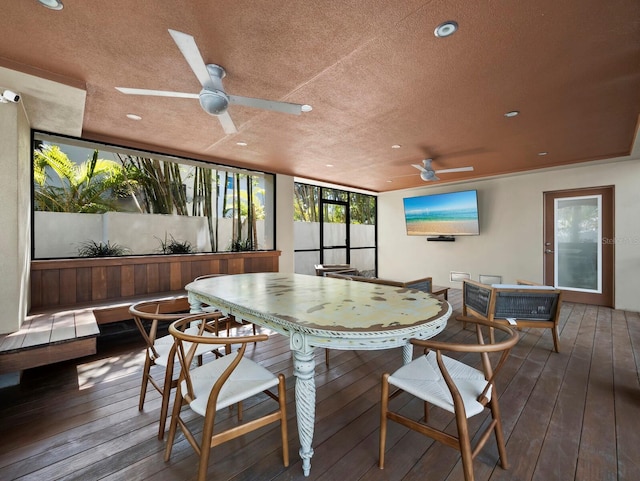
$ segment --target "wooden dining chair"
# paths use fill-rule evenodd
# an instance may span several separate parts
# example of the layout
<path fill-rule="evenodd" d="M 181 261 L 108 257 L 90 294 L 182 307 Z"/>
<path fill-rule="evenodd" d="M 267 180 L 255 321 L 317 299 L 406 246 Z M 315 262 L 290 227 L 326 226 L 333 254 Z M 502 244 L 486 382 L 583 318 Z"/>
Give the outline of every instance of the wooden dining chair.
<path fill-rule="evenodd" d="M 204 481 L 206 477 L 211 449 L 218 445 L 275 422 L 280 422 L 284 467 L 288 466 L 289 462 L 286 405 L 286 393 L 285 378 L 283 374 L 275 375 L 259 364 L 244 356 L 247 344 L 268 340 L 268 335 L 217 337 L 204 336 L 206 326 L 202 323 L 199 333 L 188 332 L 188 327 L 201 316 L 196 314 L 184 318 L 171 324 L 168 330 L 175 340 L 176 351 L 181 367 L 165 453 L 165 461 L 169 461 L 178 426 L 182 431 L 186 439 L 200 456 L 197 480 Z M 264 392 L 278 403 L 278 409 L 255 417 L 243 423 L 242 401 Z M 189 368 L 200 346 L 208 346 L 209 350 L 228 343 L 241 346 L 234 353 L 212 361 L 190 370 Z M 219 410 L 238 404 L 237 425 L 216 432 L 216 415 Z M 182 408 L 185 404 L 192 411 L 205 418 L 200 443 L 189 427 L 187 422 L 191 417 L 182 418 Z M 277 395 L 270 391 L 277 386 Z"/>
<path fill-rule="evenodd" d="M 139 411 L 143 410 L 149 383 L 159 392 L 162 398 L 158 435 L 158 439 L 163 439 L 168 411 L 170 394 L 171 389 L 175 387 L 177 382 L 173 375 L 175 361 L 174 350 L 174 338 L 169 334 L 158 337 L 158 332 L 164 323 L 167 328 L 170 323 L 180 319 L 188 314 L 188 303 L 185 297 L 140 302 L 130 306 L 129 310 L 139 331 L 145 342 L 146 346 L 139 402 Z M 212 312 L 203 317 L 206 321 L 212 323 L 213 327 L 209 335 L 217 335 L 221 325 L 226 327 L 226 320 L 220 312 Z M 163 380 L 155 379 L 151 373 L 151 368 L 156 365 L 164 367 Z M 197 351 L 198 360 L 208 351 L 204 348 Z M 217 350 L 214 355 L 221 355 Z M 197 332 L 197 327 L 193 328 Z"/>
<path fill-rule="evenodd" d="M 229 322 L 228 323 L 228 329 L 245 325 L 250 323 L 244 321 L 242 322 L 237 321 L 234 316 L 228 315 Z M 218 273 L 214 274 L 208 274 L 199 276 L 194 279 L 194 283 L 196 281 L 228 275 L 223 273 Z M 255 335 L 257 334 L 256 325 L 251 322 L 253 334 Z M 211 310 L 210 306 L 203 306 L 203 310 L 207 311 Z M 229 332 L 226 333 L 229 335 Z"/>
<path fill-rule="evenodd" d="M 410 343 L 425 348 L 425 353 L 391 374 L 385 373 L 382 378 L 379 468 L 384 468 L 387 420 L 394 421 L 455 449 L 461 453 L 465 481 L 474 481 L 473 460 L 488 440 L 492 431 L 495 435 L 502 468 L 507 469 L 508 465 L 504 440 L 495 379 L 507 359 L 511 349 L 518 342 L 518 333 L 511 328 L 479 319 L 470 319 L 466 322 L 474 324 L 476 329 L 477 344 L 464 344 L 412 339 Z M 389 409 L 389 399 L 402 392 L 406 392 L 424 401 L 424 421 L 415 420 Z M 454 414 L 457 427 L 457 437 L 428 425 L 430 403 Z M 483 412 L 486 407 L 491 411 L 492 420 L 479 437 L 476 445 L 472 448 L 468 419 Z M 447 356 L 442 352 L 473 353 L 480 355 L 480 369 Z M 505 338 L 495 343 L 486 343 L 483 329 L 492 328 L 504 332 Z M 492 361 L 491 353 L 499 353 L 498 363 L 493 368 Z M 390 386 L 397 388 L 390 396 Z"/>

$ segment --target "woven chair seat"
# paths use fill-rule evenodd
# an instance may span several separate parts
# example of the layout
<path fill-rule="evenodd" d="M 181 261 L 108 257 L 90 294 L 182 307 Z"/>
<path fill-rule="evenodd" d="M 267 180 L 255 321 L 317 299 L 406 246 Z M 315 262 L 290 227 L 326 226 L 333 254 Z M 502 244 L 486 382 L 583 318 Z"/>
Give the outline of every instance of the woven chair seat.
<path fill-rule="evenodd" d="M 399 369 L 389 377 L 389 383 L 421 399 L 448 411 L 454 414 L 455 410 L 451 393 L 441 374 L 437 364 L 435 352 L 432 351 L 419 357 Z M 443 356 L 444 364 L 455 383 L 463 400 L 466 416 L 469 418 L 483 411 L 484 406 L 478 402 L 478 398 L 487 384 L 483 372 L 447 356 Z M 490 401 L 491 395 L 491 389 L 485 395 Z"/>
<path fill-rule="evenodd" d="M 278 385 L 278 377 L 252 360 L 243 357 L 238 365 L 229 378 L 224 384 L 217 399 L 216 410 L 233 405 L 241 401 Z M 202 416 L 206 415 L 208 398 L 214 384 L 226 368 L 231 364 L 234 356 L 225 356 L 194 369 L 190 373 L 195 400 L 190 403 L 191 409 Z M 182 391 L 187 392 L 186 382 L 182 381 Z"/>

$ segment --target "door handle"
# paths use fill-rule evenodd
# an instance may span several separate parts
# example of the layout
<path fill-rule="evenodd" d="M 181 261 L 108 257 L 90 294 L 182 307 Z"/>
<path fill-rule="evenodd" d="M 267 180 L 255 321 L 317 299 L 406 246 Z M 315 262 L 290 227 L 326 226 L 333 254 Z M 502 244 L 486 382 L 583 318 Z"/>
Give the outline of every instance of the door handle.
<path fill-rule="evenodd" d="M 545 254 L 549 254 L 554 253 L 554 251 L 550 249 L 545 249 Z"/>

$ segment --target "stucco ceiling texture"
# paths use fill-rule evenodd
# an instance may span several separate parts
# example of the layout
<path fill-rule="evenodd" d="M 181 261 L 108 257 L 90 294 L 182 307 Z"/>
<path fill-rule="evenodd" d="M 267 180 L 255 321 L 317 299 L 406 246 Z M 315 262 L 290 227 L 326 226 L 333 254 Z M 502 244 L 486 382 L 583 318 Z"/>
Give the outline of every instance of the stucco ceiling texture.
<path fill-rule="evenodd" d="M 381 192 L 425 185 L 412 165 L 432 156 L 435 170 L 472 166 L 474 171 L 439 174 L 441 183 L 629 155 L 640 115 L 640 1 L 565 0 L 429 1 L 258 1 L 254 0 L 110 1 L 63 0 L 63 10 L 49 10 L 34 0 L 4 0 L 0 36 L 0 66 L 86 89 L 82 137 Z M 233 105 L 228 108 L 239 133 L 226 135 L 217 119 L 204 112 L 196 99 L 122 95 L 115 86 L 199 93 L 201 86 L 167 30 L 172 29 L 193 35 L 205 62 L 222 65 L 228 73 L 224 81 L 226 93 L 312 105 L 313 111 L 295 116 Z M 434 29 L 448 19 L 458 23 L 459 30 L 447 39 L 434 36 Z M 126 118 L 128 112 L 143 117 L 139 122 Z M 509 119 L 504 113 L 517 110 L 520 114 Z"/>

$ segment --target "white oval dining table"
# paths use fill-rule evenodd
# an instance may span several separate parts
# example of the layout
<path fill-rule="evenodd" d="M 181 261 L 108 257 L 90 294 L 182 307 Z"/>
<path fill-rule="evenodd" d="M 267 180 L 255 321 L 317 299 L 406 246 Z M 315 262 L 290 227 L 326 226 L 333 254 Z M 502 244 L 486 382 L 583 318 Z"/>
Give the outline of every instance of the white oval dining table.
<path fill-rule="evenodd" d="M 408 342 L 410 338 L 428 339 L 443 330 L 452 311 L 450 304 L 424 292 L 405 288 L 333 278 L 289 273 L 248 273 L 207 278 L 189 283 L 186 287 L 192 312 L 200 312 L 204 303 L 238 319 L 264 326 L 289 337 L 294 366 L 296 414 L 301 447 L 299 451 L 305 476 L 309 476 L 313 451 L 312 445 L 315 420 L 315 368 L 314 347 L 347 350 L 375 350 L 403 347 L 403 363 L 411 362 L 413 352 L 412 345 Z"/>

